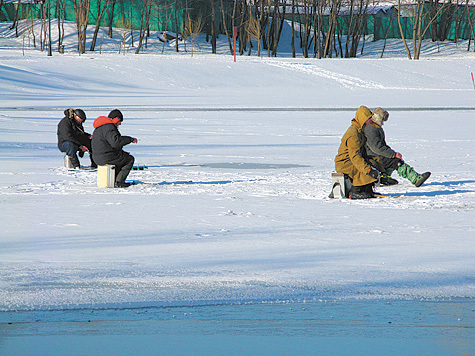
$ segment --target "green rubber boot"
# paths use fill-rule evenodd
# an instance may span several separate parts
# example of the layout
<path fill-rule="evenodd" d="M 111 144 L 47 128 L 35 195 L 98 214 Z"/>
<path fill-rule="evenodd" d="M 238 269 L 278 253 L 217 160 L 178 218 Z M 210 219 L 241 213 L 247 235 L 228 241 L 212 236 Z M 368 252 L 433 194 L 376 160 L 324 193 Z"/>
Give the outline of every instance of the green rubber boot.
<path fill-rule="evenodd" d="M 398 169 L 398 173 L 402 178 L 406 178 L 413 184 L 417 187 L 419 187 L 430 177 L 431 173 L 432 172 L 426 172 L 422 174 L 417 173 L 413 168 L 405 163 L 401 165 L 400 165 Z"/>

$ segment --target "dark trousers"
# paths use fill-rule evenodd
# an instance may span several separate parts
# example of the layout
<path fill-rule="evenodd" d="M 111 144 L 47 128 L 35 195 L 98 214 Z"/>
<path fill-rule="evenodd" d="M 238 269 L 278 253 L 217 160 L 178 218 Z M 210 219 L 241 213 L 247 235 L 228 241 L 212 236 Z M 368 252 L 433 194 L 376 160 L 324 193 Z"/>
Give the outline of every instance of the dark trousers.
<path fill-rule="evenodd" d="M 78 146 L 73 143 L 69 141 L 67 141 L 62 144 L 61 149 L 60 151 L 66 153 L 66 155 L 70 156 L 71 157 L 75 157 L 76 156 L 76 152 L 78 152 L 79 148 Z"/>
<path fill-rule="evenodd" d="M 82 157 L 83 152 L 78 148 L 80 147 L 70 141 L 67 141 L 62 144 L 60 151 L 66 153 L 66 156 L 67 155 L 72 158 L 73 162 L 74 165 L 78 165 L 79 167 L 79 161 L 76 153 L 80 150 L 80 156 Z M 85 145 L 89 150 L 91 165 L 94 168 L 95 164 L 92 157 L 92 153 L 90 145 L 89 146 Z"/>
<path fill-rule="evenodd" d="M 397 170 L 398 167 L 401 160 L 397 158 L 388 158 L 379 156 L 375 156 L 370 158 L 369 159 L 370 164 L 375 168 L 382 173 L 384 173 L 389 175 L 393 172 L 391 171 Z"/>
<path fill-rule="evenodd" d="M 116 183 L 120 182 L 124 182 L 127 177 L 129 174 L 134 164 L 135 160 L 133 156 L 126 152 L 124 152 L 120 159 L 116 160 L 115 161 L 110 163 L 115 165 L 115 170 L 116 174 L 115 181 Z"/>

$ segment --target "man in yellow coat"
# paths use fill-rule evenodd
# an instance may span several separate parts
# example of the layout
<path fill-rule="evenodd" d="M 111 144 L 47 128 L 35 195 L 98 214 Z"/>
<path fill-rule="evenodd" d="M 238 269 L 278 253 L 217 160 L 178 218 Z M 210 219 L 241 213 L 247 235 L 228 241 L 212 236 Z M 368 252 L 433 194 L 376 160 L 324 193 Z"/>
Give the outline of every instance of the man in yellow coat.
<path fill-rule="evenodd" d="M 363 130 L 367 122 L 372 116 L 371 111 L 366 106 L 361 106 L 357 111 L 355 117 L 352 121 L 350 126 L 342 138 L 338 153 L 335 159 L 335 168 L 338 173 L 342 173 L 348 176 L 352 184 L 349 194 L 349 199 L 365 199 L 373 197 L 373 186 L 379 176 L 379 172 L 366 162 L 365 146 L 366 140 Z"/>

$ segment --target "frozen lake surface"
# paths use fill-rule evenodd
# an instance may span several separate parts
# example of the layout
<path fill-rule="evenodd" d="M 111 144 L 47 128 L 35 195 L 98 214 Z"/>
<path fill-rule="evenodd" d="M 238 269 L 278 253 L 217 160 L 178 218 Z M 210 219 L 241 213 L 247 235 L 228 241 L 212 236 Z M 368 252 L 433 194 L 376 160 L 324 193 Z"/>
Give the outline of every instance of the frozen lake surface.
<path fill-rule="evenodd" d="M 133 354 L 150 355 L 324 355 L 332 354 L 371 355 L 473 355 L 475 348 L 475 303 L 471 300 L 429 301 L 356 301 L 323 301 L 304 303 L 268 303 L 233 305 L 170 306 L 153 308 L 59 310 L 1 313 L 0 318 L 0 349 L 4 355 L 129 355 Z"/>

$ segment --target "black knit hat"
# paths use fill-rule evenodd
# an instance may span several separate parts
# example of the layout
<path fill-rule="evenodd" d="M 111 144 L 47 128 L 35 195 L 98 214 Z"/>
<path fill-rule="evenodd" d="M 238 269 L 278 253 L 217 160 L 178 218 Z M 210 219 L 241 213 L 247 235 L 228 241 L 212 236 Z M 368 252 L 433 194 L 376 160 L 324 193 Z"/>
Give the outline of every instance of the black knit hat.
<path fill-rule="evenodd" d="M 123 121 L 123 116 L 120 110 L 116 109 L 114 109 L 109 113 L 108 117 L 112 119 L 117 118 L 119 118 L 120 121 Z"/>
<path fill-rule="evenodd" d="M 76 109 L 75 108 L 74 113 L 84 121 L 86 121 L 86 116 L 85 112 L 81 109 Z"/>

